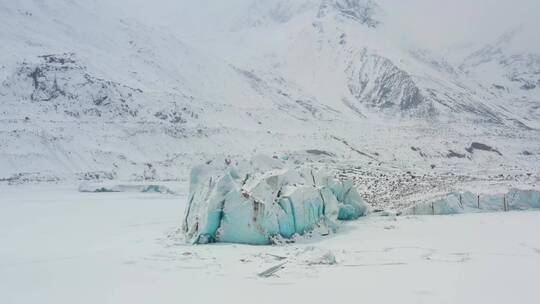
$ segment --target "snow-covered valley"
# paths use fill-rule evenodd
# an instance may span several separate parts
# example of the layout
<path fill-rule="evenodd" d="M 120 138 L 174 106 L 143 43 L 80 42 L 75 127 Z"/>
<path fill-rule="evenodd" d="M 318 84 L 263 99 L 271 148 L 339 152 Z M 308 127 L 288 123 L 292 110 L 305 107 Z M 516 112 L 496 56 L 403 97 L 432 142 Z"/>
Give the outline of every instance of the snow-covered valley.
<path fill-rule="evenodd" d="M 489 0 L 424 1 L 360 0 L 113 0 L 0 0 L 0 303 L 122 303 L 299 302 L 316 303 L 364 301 L 380 303 L 538 303 L 534 287 L 540 276 L 540 59 L 538 0 L 523 0 L 495 5 Z M 218 243 L 222 241 L 273 245 L 255 246 Z"/>

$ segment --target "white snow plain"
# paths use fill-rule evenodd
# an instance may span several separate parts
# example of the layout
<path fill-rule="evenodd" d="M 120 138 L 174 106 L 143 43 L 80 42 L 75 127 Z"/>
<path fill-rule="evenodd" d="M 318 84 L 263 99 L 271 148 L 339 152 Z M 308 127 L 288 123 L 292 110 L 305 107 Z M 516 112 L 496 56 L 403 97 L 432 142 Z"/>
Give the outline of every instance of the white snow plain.
<path fill-rule="evenodd" d="M 333 303 L 358 301 L 370 303 L 538 303 L 537 285 L 540 280 L 540 212 L 534 211 L 437 216 L 369 217 L 343 224 L 338 233 L 328 236 L 301 239 L 294 243 L 280 246 L 254 246 L 223 244 L 196 246 L 186 245 L 177 233 L 186 204 L 187 186 L 167 185 L 179 194 L 137 193 L 80 193 L 76 186 L 42 185 L 0 186 L 0 303 L 131 303 Z M 284 265 L 271 276 L 263 278 L 257 274 L 278 265 Z"/>

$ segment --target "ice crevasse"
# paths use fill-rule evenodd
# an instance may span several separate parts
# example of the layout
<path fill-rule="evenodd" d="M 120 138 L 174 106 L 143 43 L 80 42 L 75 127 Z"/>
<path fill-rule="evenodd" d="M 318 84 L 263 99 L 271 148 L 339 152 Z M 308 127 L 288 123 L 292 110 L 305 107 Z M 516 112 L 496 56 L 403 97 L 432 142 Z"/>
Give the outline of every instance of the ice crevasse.
<path fill-rule="evenodd" d="M 249 161 L 234 162 L 227 160 L 216 165 L 212 163 L 198 166 L 192 169 L 190 179 L 190 191 L 182 227 L 187 241 L 197 244 L 217 242 L 237 243 L 263 245 L 272 243 L 280 239 L 287 239 L 313 231 L 330 231 L 336 228 L 338 220 L 353 220 L 365 215 L 369 212 L 368 206 L 362 199 L 352 182 L 338 180 L 324 170 L 318 170 L 307 167 L 287 167 L 283 161 L 258 155 Z"/>

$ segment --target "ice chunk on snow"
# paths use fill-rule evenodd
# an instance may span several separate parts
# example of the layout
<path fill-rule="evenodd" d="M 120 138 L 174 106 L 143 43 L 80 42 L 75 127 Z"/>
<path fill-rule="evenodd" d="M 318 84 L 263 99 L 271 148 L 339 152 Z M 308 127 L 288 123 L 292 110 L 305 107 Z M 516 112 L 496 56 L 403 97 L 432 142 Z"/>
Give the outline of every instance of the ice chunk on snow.
<path fill-rule="evenodd" d="M 289 239 L 298 234 L 302 235 L 321 227 L 335 227 L 337 220 L 351 220 L 367 214 L 368 208 L 351 182 L 343 182 L 335 179 L 326 172 L 312 169 L 296 169 L 288 168 L 279 160 L 259 156 L 248 162 L 237 162 L 227 161 L 225 165 L 206 164 L 195 167 L 191 172 L 190 193 L 183 224 L 183 230 L 188 240 L 195 243 L 225 242 L 255 244 L 268 244 L 278 238 Z"/>
<path fill-rule="evenodd" d="M 525 210 L 533 208 L 535 209 L 540 208 L 540 191 L 528 190 L 521 190 L 513 189 L 508 192 L 507 197 L 508 201 L 509 209 L 514 210 Z"/>
<path fill-rule="evenodd" d="M 360 195 L 356 190 L 353 185 L 352 181 L 346 181 L 335 184 L 332 189 L 335 196 L 337 200 L 341 203 L 340 205 L 338 219 L 343 220 L 350 220 L 355 219 L 367 213 L 367 205 L 363 201 Z"/>
<path fill-rule="evenodd" d="M 309 266 L 314 265 L 334 265 L 338 263 L 334 254 L 331 250 L 326 249 L 322 249 L 312 246 L 308 246 L 298 253 L 295 258 L 299 264 L 304 264 Z"/>
<path fill-rule="evenodd" d="M 155 193 L 174 194 L 174 191 L 168 187 L 163 185 L 153 184 L 141 184 L 133 183 L 117 184 L 114 182 L 101 182 L 97 183 L 85 182 L 78 187 L 79 192 L 132 192 Z"/>
<path fill-rule="evenodd" d="M 421 215 L 432 215 L 455 214 L 477 212 L 489 212 L 533 209 L 540 208 L 540 191 L 511 189 L 506 194 L 474 194 L 470 192 L 456 193 L 451 193 L 441 198 L 431 201 L 418 203 L 404 210 L 402 214 Z"/>

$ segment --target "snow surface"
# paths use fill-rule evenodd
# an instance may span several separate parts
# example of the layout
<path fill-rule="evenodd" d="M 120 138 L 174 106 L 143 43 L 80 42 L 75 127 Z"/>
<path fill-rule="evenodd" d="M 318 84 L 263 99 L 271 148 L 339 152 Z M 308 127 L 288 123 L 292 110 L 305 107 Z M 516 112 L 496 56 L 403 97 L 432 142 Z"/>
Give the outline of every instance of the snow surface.
<path fill-rule="evenodd" d="M 540 279 L 540 213 L 531 211 L 440 216 L 369 217 L 345 224 L 337 234 L 325 237 L 314 237 L 281 246 L 254 246 L 223 244 L 196 246 L 186 245 L 176 234 L 187 200 L 187 184 L 171 183 L 169 187 L 178 191 L 176 195 L 152 193 L 80 193 L 76 186 L 44 185 L 0 186 L 0 241 L 0 302 L 13 304 L 26 303 L 201 303 L 225 302 L 246 303 L 285 303 L 292 302 L 323 303 L 365 301 L 371 303 L 538 303 L 537 283 Z"/>

